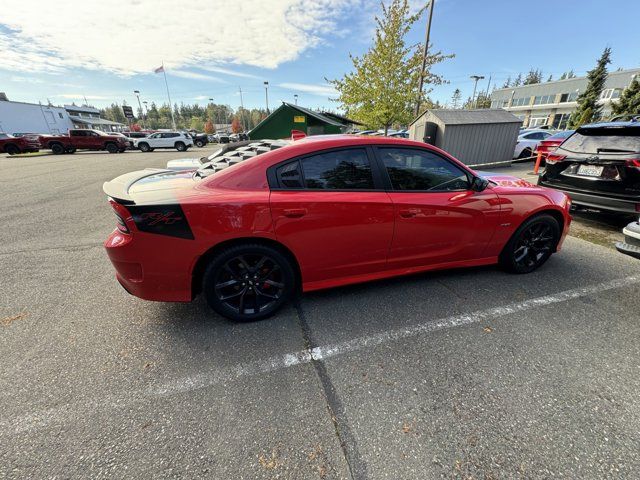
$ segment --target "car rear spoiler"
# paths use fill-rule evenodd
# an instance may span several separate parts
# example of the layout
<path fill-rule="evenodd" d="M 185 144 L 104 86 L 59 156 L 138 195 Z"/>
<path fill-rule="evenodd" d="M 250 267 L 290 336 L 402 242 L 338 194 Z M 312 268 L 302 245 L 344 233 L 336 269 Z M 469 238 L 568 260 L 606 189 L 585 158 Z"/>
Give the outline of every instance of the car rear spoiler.
<path fill-rule="evenodd" d="M 136 203 L 133 198 L 129 193 L 130 187 L 136 182 L 146 177 L 162 172 L 171 172 L 173 170 L 152 168 L 146 168 L 148 169 L 131 172 L 120 176 L 110 181 L 103 184 L 103 190 L 106 195 L 122 205 L 132 205 Z"/>

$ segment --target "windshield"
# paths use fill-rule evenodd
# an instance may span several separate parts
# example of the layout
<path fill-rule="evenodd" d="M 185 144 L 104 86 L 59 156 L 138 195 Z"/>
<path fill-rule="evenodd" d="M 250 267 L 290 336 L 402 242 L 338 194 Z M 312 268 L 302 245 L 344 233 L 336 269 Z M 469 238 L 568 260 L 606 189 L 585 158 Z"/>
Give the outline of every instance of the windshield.
<path fill-rule="evenodd" d="M 601 153 L 620 154 L 640 152 L 640 128 L 590 128 L 578 131 L 562 144 L 562 148 L 571 152 L 595 154 Z"/>

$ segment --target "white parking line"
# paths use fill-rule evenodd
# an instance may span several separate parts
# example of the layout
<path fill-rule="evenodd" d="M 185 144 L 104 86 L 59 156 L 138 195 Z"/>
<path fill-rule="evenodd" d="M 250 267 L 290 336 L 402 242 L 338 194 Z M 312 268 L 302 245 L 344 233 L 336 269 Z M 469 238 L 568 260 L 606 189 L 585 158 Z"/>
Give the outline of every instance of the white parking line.
<path fill-rule="evenodd" d="M 640 283 L 640 274 L 619 279 L 603 282 L 596 285 L 568 290 L 515 303 L 464 314 L 451 316 L 435 320 L 429 320 L 411 327 L 383 332 L 375 335 L 359 337 L 348 341 L 303 350 L 276 356 L 260 361 L 239 364 L 210 373 L 199 374 L 163 384 L 132 395 L 134 399 L 172 395 L 210 387 L 217 384 L 223 384 L 241 377 L 276 371 L 311 362 L 323 360 L 348 353 L 362 350 L 402 339 L 409 338 L 440 330 L 458 327 L 575 299 Z M 94 411 L 110 406 L 122 408 L 123 399 L 114 395 L 107 398 L 102 397 L 75 406 L 65 405 L 26 415 L 10 420 L 0 422 L 1 431 L 8 432 L 23 433 L 44 427 L 52 423 L 64 423 L 72 411 L 75 417 L 82 411 L 89 415 Z"/>
<path fill-rule="evenodd" d="M 314 361 L 319 361 L 340 355 L 431 332 L 480 322 L 489 319 L 493 319 L 511 314 L 566 301 L 635 284 L 640 283 L 640 276 L 630 276 L 620 279 L 612 280 L 591 286 L 568 290 L 507 305 L 429 321 L 406 328 L 387 331 L 375 335 L 360 337 L 336 344 L 321 346 L 246 364 L 240 364 L 221 375 L 192 377 L 152 389 L 146 394 L 155 395 L 164 395 L 178 393 L 211 386 L 223 379 L 228 380 L 243 376 L 264 373 Z"/>

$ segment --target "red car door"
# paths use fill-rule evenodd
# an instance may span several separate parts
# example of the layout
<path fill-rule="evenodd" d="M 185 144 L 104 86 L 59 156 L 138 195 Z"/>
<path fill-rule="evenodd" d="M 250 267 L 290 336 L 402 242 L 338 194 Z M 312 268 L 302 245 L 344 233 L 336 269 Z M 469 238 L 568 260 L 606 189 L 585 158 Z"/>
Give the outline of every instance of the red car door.
<path fill-rule="evenodd" d="M 499 222 L 500 208 L 498 196 L 489 188 L 482 191 L 472 191 L 470 174 L 452 161 L 427 149 L 396 147 L 378 147 L 376 151 L 383 172 L 387 174 L 389 193 L 394 205 L 395 221 L 395 232 L 389 258 L 389 268 L 407 268 L 479 259 L 483 258 L 485 248 L 491 239 Z"/>
<path fill-rule="evenodd" d="M 297 256 L 306 289 L 319 288 L 324 281 L 367 274 L 385 269 L 388 252 L 392 241 L 394 222 L 394 208 L 388 194 L 384 191 L 379 173 L 371 167 L 373 158 L 371 151 L 363 147 L 358 148 L 336 149 L 310 155 L 283 163 L 273 167 L 277 187 L 272 186 L 270 201 L 277 239 L 288 247 Z"/>

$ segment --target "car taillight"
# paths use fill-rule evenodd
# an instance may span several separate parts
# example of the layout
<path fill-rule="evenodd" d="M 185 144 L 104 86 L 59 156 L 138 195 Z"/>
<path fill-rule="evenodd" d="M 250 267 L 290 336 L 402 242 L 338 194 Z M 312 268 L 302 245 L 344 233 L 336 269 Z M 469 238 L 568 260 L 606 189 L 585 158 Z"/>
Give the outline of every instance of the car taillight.
<path fill-rule="evenodd" d="M 562 155 L 551 153 L 546 157 L 546 163 L 549 164 L 554 164 L 562 161 L 567 157 L 564 155 Z"/>
<path fill-rule="evenodd" d="M 118 230 L 122 233 L 129 234 L 130 232 L 129 228 L 127 227 L 126 223 L 122 217 L 116 212 L 113 213 L 115 214 L 117 221 L 117 226 Z"/>
<path fill-rule="evenodd" d="M 633 168 L 640 169 L 640 159 L 630 159 L 625 161 L 625 163 L 627 167 L 631 167 Z"/>

